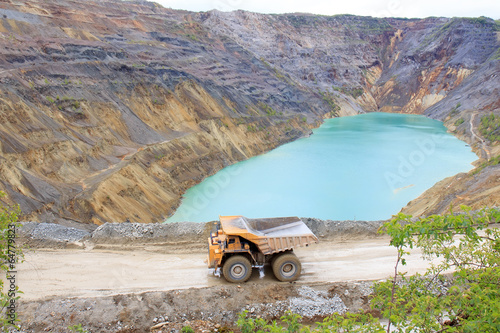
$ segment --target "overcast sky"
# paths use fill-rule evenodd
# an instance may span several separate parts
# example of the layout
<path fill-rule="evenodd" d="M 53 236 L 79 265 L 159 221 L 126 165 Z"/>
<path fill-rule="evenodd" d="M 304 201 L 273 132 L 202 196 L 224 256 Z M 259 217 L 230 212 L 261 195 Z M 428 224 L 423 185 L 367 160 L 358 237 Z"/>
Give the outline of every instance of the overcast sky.
<path fill-rule="evenodd" d="M 151 0 L 161 4 L 165 7 L 176 9 L 184 9 L 192 11 L 207 11 L 213 9 L 224 11 L 230 11 L 240 9 L 262 13 L 285 13 L 302 12 L 326 15 L 347 14 L 381 17 L 398 17 L 419 18 L 433 16 L 458 17 L 472 17 L 485 16 L 500 20 L 500 0 L 343 0 L 339 1 L 325 0 Z"/>

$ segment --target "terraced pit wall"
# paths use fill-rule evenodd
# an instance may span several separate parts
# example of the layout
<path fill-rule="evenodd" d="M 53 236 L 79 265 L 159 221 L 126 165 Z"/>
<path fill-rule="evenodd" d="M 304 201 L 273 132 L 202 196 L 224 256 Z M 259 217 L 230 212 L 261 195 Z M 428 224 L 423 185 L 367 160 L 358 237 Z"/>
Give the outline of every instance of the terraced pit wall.
<path fill-rule="evenodd" d="M 195 13 L 171 10 L 152 3 L 108 0 L 99 2 L 34 1 L 3 1 L 0 6 L 0 190 L 7 193 L 4 203 L 20 203 L 24 220 L 64 223 L 80 222 L 98 225 L 107 222 L 160 222 L 173 213 L 185 190 L 226 166 L 270 150 L 282 144 L 306 135 L 326 117 L 336 117 L 374 111 L 416 113 L 444 121 L 450 130 L 471 144 L 484 161 L 499 154 L 498 144 L 475 135 L 482 115 L 499 114 L 499 25 L 491 19 L 381 19 L 355 16 L 265 15 L 240 11 Z M 488 165 L 475 175 L 453 182 L 437 202 L 425 201 L 416 211 L 423 214 L 440 210 L 450 202 L 471 204 L 475 206 L 498 204 L 498 165 Z"/>

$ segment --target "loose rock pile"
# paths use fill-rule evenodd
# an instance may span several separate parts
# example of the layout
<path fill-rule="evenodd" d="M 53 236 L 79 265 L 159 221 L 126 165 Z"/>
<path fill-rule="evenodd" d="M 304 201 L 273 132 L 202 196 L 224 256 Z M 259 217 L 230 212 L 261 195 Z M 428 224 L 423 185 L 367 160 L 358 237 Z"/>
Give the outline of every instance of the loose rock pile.
<path fill-rule="evenodd" d="M 205 245 L 206 239 L 214 222 L 201 223 L 189 222 L 144 224 L 140 223 L 106 223 L 98 227 L 92 232 L 87 231 L 87 224 L 81 228 L 69 227 L 57 224 L 49 223 L 24 222 L 17 235 L 32 247 L 37 248 L 46 248 L 85 247 L 97 245 L 135 245 L 157 243 L 174 245 L 188 243 L 192 244 Z M 310 218 L 301 218 L 320 239 L 334 239 L 339 240 L 372 237 L 377 235 L 377 231 L 384 221 L 335 221 Z"/>

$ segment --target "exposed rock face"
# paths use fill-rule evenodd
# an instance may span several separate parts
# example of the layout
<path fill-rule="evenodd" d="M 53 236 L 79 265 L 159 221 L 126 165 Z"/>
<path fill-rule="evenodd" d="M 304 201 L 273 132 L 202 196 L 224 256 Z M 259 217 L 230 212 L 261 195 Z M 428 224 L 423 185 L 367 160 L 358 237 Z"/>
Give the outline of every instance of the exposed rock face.
<path fill-rule="evenodd" d="M 184 190 L 225 166 L 269 150 L 279 145 L 309 133 L 311 127 L 317 126 L 325 111 L 325 102 L 303 89 L 281 82 L 269 68 L 230 39 L 214 36 L 184 13 L 158 8 L 154 5 L 116 2 L 83 3 L 34 1 L 21 4 L 1 3 L 3 47 L 0 62 L 4 69 L 0 72 L 1 124 L 1 189 L 7 192 L 10 200 L 19 203 L 27 219 L 51 220 L 60 218 L 99 224 L 104 221 L 161 221 L 174 211 Z"/>
<path fill-rule="evenodd" d="M 349 16 L 321 17 L 310 15 L 265 15 L 243 12 L 223 13 L 219 12 L 195 13 L 169 10 L 148 2 L 92 1 L 49 1 L 4 1 L 0 4 L 0 189 L 7 193 L 6 202 L 19 202 L 26 219 L 52 222 L 64 219 L 99 224 L 107 221 L 158 222 L 172 214 L 185 190 L 225 166 L 261 153 L 306 134 L 324 118 L 373 111 L 421 113 L 441 120 L 471 144 L 478 140 L 470 130 L 477 127 L 483 113 L 499 112 L 499 28 L 493 20 L 432 18 L 419 20 L 378 19 Z M 454 126 L 458 118 L 467 119 L 459 127 Z"/>

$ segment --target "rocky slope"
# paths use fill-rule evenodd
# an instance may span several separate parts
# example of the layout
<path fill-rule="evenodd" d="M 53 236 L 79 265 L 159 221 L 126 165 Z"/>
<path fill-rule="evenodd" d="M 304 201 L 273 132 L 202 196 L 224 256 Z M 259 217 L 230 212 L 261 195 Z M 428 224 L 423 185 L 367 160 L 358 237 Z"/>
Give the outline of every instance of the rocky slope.
<path fill-rule="evenodd" d="M 306 284 L 270 284 L 265 285 L 259 282 L 248 282 L 241 286 L 236 284 L 193 289 L 147 292 L 125 295 L 120 294 L 112 296 L 67 298 L 44 300 L 27 301 L 22 305 L 26 310 L 22 317 L 21 332 L 31 333 L 47 331 L 57 333 L 68 333 L 67 327 L 80 324 L 92 332 L 112 333 L 169 332 L 181 332 L 182 327 L 190 325 L 196 332 L 237 331 L 236 322 L 240 312 L 247 310 L 252 317 L 260 317 L 270 321 L 277 320 L 289 310 L 301 315 L 305 324 L 317 322 L 335 312 L 342 313 L 349 311 L 369 311 L 377 315 L 377 311 L 370 311 L 369 299 L 373 291 L 372 282 L 364 281 L 347 283 L 343 282 L 331 282 L 317 283 L 310 286 Z"/>
<path fill-rule="evenodd" d="M 260 61 L 233 41 L 211 34 L 186 13 L 162 9 L 151 3 L 143 5 L 118 2 L 29 2 L 2 2 L 2 44 L 0 89 L 1 99 L 1 186 L 10 200 L 19 203 L 26 217 L 40 220 L 65 219 L 83 222 L 124 221 L 129 220 L 145 222 L 162 221 L 178 205 L 180 196 L 186 189 L 225 166 L 271 149 L 278 145 L 307 134 L 323 116 L 324 102 L 303 89 L 283 83 Z"/>
<path fill-rule="evenodd" d="M 91 1 L 6 1 L 0 3 L 0 190 L 7 193 L 6 202 L 19 202 L 25 219 L 44 221 L 74 221 L 99 224 L 108 221 L 159 222 L 172 213 L 185 190 L 225 166 L 261 153 L 306 134 L 324 118 L 374 111 L 421 113 L 443 121 L 451 130 L 484 153 L 485 160 L 495 155 L 494 144 L 476 134 L 482 114 L 499 113 L 499 27 L 493 20 L 432 18 L 419 20 L 382 19 L 348 16 L 323 17 L 303 14 L 283 15 L 263 15 L 239 11 L 230 13 L 217 12 L 193 13 L 168 9 L 149 2 Z M 488 193 L 488 203 L 498 202 L 498 170 L 493 166 L 482 169 L 477 175 L 482 181 L 471 180 L 481 193 Z M 460 186 L 451 185 L 449 196 L 456 200 Z M 425 203 L 418 212 L 427 213 L 436 207 Z M 473 204 L 487 203 L 481 199 Z"/>

